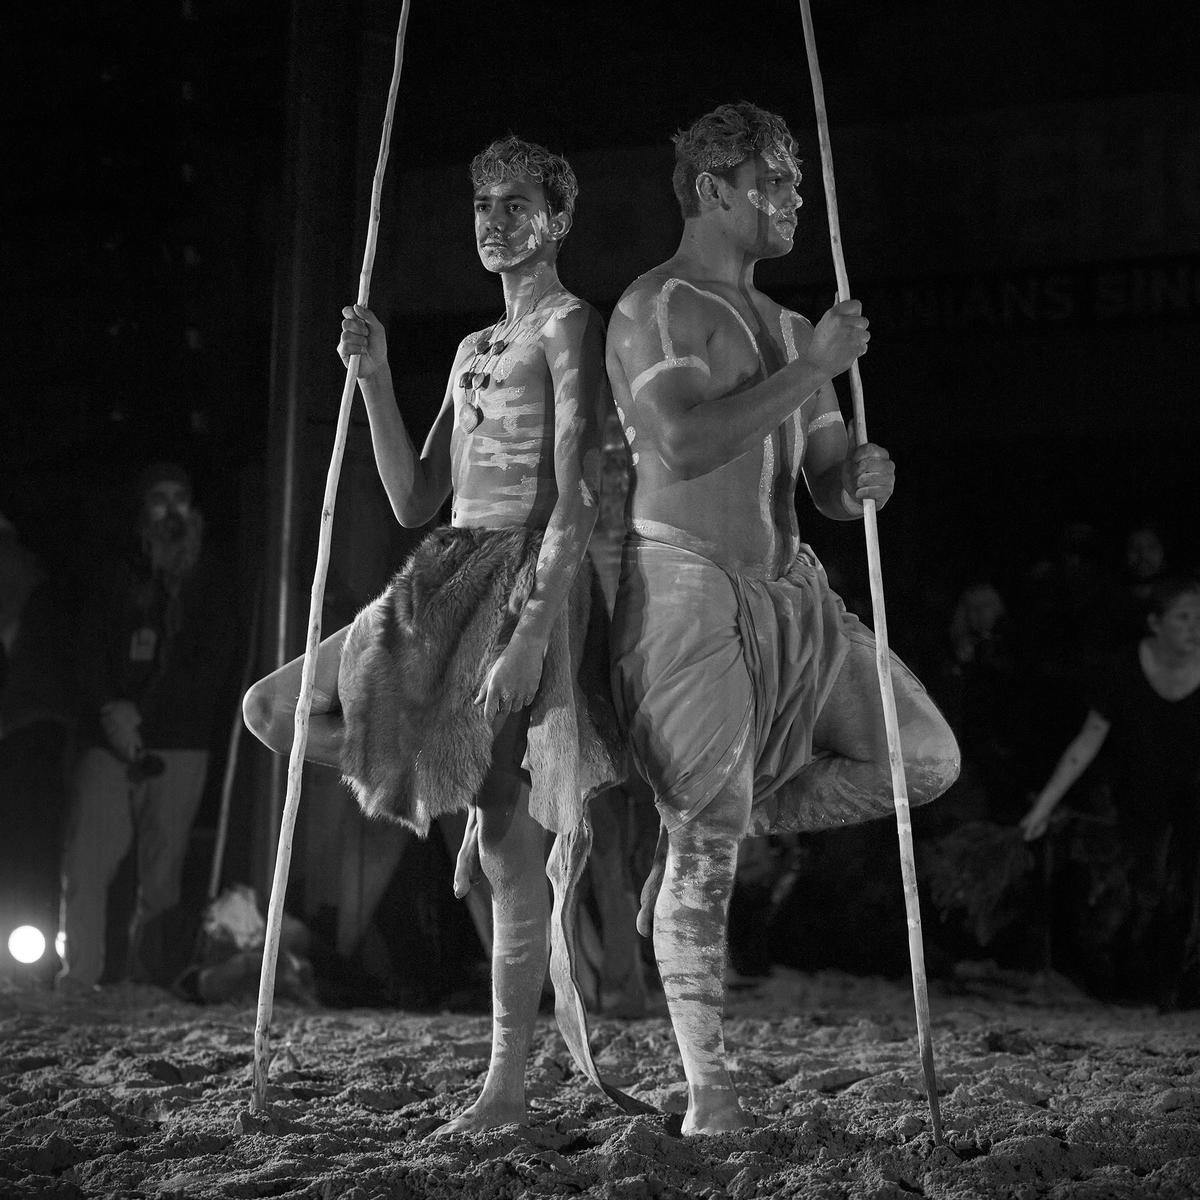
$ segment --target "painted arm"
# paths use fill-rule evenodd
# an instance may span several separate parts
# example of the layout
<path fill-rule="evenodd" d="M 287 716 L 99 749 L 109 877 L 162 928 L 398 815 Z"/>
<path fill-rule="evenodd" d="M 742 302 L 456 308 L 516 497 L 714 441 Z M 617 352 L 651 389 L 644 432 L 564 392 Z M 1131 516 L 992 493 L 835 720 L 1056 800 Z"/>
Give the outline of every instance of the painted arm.
<path fill-rule="evenodd" d="M 404 527 L 419 527 L 435 516 L 451 490 L 449 444 L 453 418 L 453 389 L 461 351 L 451 372 L 441 408 L 419 457 L 396 402 L 384 328 L 371 311 L 357 305 L 343 309 L 342 335 L 338 347 L 339 355 L 347 366 L 352 355 L 359 354 L 358 381 L 367 411 L 377 468 L 395 516 Z"/>
<path fill-rule="evenodd" d="M 1034 840 L 1045 833 L 1051 814 L 1061 799 L 1094 760 L 1105 740 L 1111 723 L 1095 710 L 1090 710 L 1079 733 L 1069 744 L 1029 811 L 1018 823 L 1026 840 Z"/>
<path fill-rule="evenodd" d="M 524 606 L 512 638 L 491 669 L 476 698 L 489 721 L 498 713 L 519 710 L 531 702 L 541 679 L 542 664 L 554 622 L 561 611 L 586 552 L 597 517 L 603 417 L 608 388 L 603 368 L 603 329 L 599 315 L 584 305 L 554 320 L 547 329 L 544 347 L 554 393 L 554 465 L 558 497 L 546 528 L 536 568 L 534 588 Z"/>
<path fill-rule="evenodd" d="M 714 297 L 706 299 L 685 286 L 670 290 L 669 285 L 643 289 L 617 308 L 610 343 L 628 382 L 639 425 L 645 426 L 667 468 L 685 477 L 699 476 L 737 458 L 756 446 L 817 390 L 845 369 L 865 351 L 869 337 L 859 301 L 847 301 L 828 311 L 817 326 L 805 352 L 760 383 L 728 389 L 713 386 L 709 342 L 714 329 Z"/>
<path fill-rule="evenodd" d="M 863 499 L 872 498 L 881 509 L 893 493 L 895 482 L 895 466 L 886 449 L 873 443 L 854 445 L 843 421 L 832 384 L 826 384 L 820 391 L 808 421 L 808 433 L 803 469 L 806 485 L 818 510 L 831 519 L 845 521 L 859 519 L 863 512 Z"/>

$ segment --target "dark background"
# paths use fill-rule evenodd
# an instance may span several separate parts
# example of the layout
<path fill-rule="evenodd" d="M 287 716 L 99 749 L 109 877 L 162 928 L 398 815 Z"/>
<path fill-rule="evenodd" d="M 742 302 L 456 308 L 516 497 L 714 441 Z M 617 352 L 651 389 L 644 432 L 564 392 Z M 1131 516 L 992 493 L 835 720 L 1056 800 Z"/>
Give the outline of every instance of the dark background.
<path fill-rule="evenodd" d="M 876 340 L 864 370 L 873 436 L 892 445 L 904 471 L 904 503 L 967 511 L 1000 541 L 1052 528 L 1065 516 L 1115 520 L 1130 505 L 1176 511 L 1197 492 L 1180 440 L 1194 431 L 1198 232 L 1195 46 L 1200 18 L 1188 4 L 1119 10 L 1070 0 L 954 3 L 873 0 L 846 6 L 817 0 L 814 11 L 839 174 L 844 241 L 854 291 L 875 302 Z M 208 515 L 229 531 L 246 520 L 243 478 L 266 464 L 271 410 L 288 378 L 286 333 L 320 350 L 320 415 L 335 411 L 341 371 L 331 352 L 339 306 L 354 293 L 399 3 L 162 2 L 54 3 L 8 17 L 9 146 L 2 256 L 5 283 L 4 432 L 0 506 L 43 554 L 62 554 L 77 519 L 150 449 L 173 448 L 196 468 Z M 410 402 L 417 427 L 439 399 L 447 351 L 473 319 L 491 320 L 499 294 L 474 263 L 466 218 L 465 162 L 491 137 L 512 129 L 575 157 L 583 186 L 577 230 L 563 260 L 568 281 L 605 309 L 628 278 L 671 250 L 679 229 L 669 205 L 670 132 L 715 103 L 744 96 L 784 113 L 808 144 L 814 119 L 797 4 L 783 0 L 741 5 L 515 3 L 500 9 L 416 1 L 411 21 L 372 298 L 382 313 L 405 312 L 395 352 L 437 386 Z M 1015 156 L 1007 206 L 979 195 L 946 211 L 969 192 L 971 120 L 991 121 L 989 149 L 1039 129 L 1050 138 L 1067 122 L 1117 143 L 1083 179 L 1086 153 Z M 1168 298 L 1102 312 L 1035 313 L 1037 284 L 1059 271 L 1085 291 L 1104 267 L 1162 262 L 1186 271 Z M 804 225 L 793 260 L 763 271 L 764 282 L 818 314 L 833 290 L 815 156 L 806 175 Z M 1103 222 L 1071 252 L 1069 226 L 1110 161 L 1125 173 L 1152 165 L 1164 175 L 1160 237 L 1147 233 L 1146 195 L 1130 179 Z M 1137 145 L 1147 111 L 1191 137 L 1189 164 L 1149 156 Z M 421 303 L 431 279 L 394 270 L 416 247 L 464 297 L 458 305 Z M 1058 237 L 1029 239 L 1023 262 L 1013 255 L 1014 229 L 1055 197 Z M 286 301 L 327 287 L 335 306 L 295 331 L 286 320 Z M 636 176 L 599 174 L 627 148 L 645 148 Z M 972 310 L 972 286 L 981 284 L 1007 313 Z M 928 301 L 915 316 L 902 291 L 923 283 Z M 1153 110 L 1114 110 L 1114 104 L 1149 98 Z M 877 167 L 859 161 L 868 150 L 885 154 Z M 853 186 L 874 168 L 866 197 Z"/>
<path fill-rule="evenodd" d="M 234 551 L 244 612 L 237 636 L 256 670 L 301 652 L 319 509 L 343 371 L 334 354 L 340 306 L 355 296 L 399 2 L 313 0 L 126 2 L 48 3 L 8 16 L 4 49 L 8 126 L 0 265 L 4 280 L 0 509 L 49 568 L 69 574 L 129 519 L 129 481 L 148 458 L 178 456 L 192 469 L 212 533 Z M 1166 526 L 1176 560 L 1195 562 L 1197 340 L 1200 324 L 1200 77 L 1194 68 L 1200 13 L 1195 5 L 1103 6 L 1071 0 L 865 0 L 852 4 L 815 0 L 814 15 L 837 167 L 842 228 L 852 286 L 873 319 L 872 352 L 862 364 L 871 432 L 899 461 L 899 491 L 880 522 L 889 604 L 902 614 L 984 572 L 1004 584 L 1054 548 L 1068 523 L 1088 521 L 1115 547 L 1125 526 L 1148 515 Z M 582 181 L 577 221 L 561 262 L 565 281 L 607 313 L 627 281 L 672 252 L 680 229 L 669 188 L 671 132 L 718 103 L 746 97 L 788 117 L 807 161 L 796 253 L 759 272 L 768 291 L 816 318 L 834 292 L 799 6 L 789 0 L 728 4 L 514 2 L 503 6 L 414 2 L 371 297 L 388 326 L 404 410 L 418 439 L 438 408 L 450 355 L 463 333 L 496 319 L 500 290 L 478 267 L 469 230 L 467 162 L 489 140 L 511 130 L 569 155 Z M 384 581 L 410 538 L 390 522 L 358 411 L 346 454 L 325 603 L 325 630 L 336 628 Z M 232 863 L 262 883 L 279 802 L 279 779 L 255 745 L 241 774 Z M 806 534 L 861 595 L 861 532 L 812 518 L 800 500 Z M 265 597 L 260 646 L 247 643 L 256 594 Z"/>

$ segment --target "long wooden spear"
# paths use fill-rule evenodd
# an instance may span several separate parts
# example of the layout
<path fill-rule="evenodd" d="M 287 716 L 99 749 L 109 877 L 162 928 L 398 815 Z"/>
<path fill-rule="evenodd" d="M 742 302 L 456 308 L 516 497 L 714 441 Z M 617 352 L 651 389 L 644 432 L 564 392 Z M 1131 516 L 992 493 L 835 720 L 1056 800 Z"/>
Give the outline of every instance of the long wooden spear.
<path fill-rule="evenodd" d="M 335 501 L 357 378 L 358 356 L 354 354 L 348 363 L 323 502 L 316 567 L 311 592 L 307 642 L 295 717 L 294 736 L 289 763 L 286 799 L 282 817 L 267 921 L 255 1031 L 252 1112 L 265 1111 L 270 1056 L 269 1037 L 277 959 L 293 837 L 309 725 L 318 648 L 321 638 L 321 617 L 325 582 L 328 568 Z M 367 306 L 380 222 L 382 189 L 401 74 L 410 0 L 403 0 L 395 46 L 394 62 L 372 190 L 370 213 L 357 304 Z"/>
<path fill-rule="evenodd" d="M 864 501 L 864 522 L 876 645 L 876 662 L 883 707 L 897 826 L 908 929 L 911 970 L 921 1059 L 936 1146 L 944 1144 L 930 1030 L 930 1017 L 909 804 L 891 670 L 875 501 L 869 498 Z M 814 98 L 831 244 L 838 285 L 838 301 L 851 298 L 841 239 L 828 122 L 809 0 L 799 0 Z M 856 437 L 864 444 L 868 439 L 861 377 L 857 361 L 851 365 L 850 375 Z"/>

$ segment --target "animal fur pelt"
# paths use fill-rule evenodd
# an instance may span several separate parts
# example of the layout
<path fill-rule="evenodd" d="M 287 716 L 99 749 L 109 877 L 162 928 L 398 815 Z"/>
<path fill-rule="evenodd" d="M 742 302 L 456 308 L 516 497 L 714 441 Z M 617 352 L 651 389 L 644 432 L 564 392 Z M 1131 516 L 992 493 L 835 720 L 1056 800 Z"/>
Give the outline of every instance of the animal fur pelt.
<path fill-rule="evenodd" d="M 346 729 L 342 771 L 365 813 L 400 821 L 424 837 L 436 816 L 466 808 L 477 799 L 491 763 L 493 731 L 473 700 L 490 667 L 509 640 L 533 585 L 541 534 L 522 529 L 441 528 L 428 535 L 378 599 L 366 606 L 354 621 L 342 649 L 338 688 Z M 531 707 L 525 763 L 531 775 L 530 813 L 543 827 L 558 834 L 576 828 L 589 796 L 619 780 L 622 759 L 609 692 L 603 599 L 593 606 L 592 574 L 586 559 L 551 633 L 539 688 Z"/>

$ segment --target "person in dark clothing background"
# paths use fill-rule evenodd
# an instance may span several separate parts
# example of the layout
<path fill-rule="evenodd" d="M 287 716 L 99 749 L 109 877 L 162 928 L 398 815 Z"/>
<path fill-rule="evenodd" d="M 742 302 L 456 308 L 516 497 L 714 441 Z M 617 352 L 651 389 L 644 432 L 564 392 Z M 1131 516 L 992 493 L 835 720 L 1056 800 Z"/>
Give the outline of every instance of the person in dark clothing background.
<path fill-rule="evenodd" d="M 1152 587 L 1147 637 L 1120 652 L 1092 686 L 1087 718 L 1019 825 L 1029 841 L 1043 836 L 1058 804 L 1112 737 L 1112 804 L 1125 873 L 1121 904 L 1124 920 L 1112 947 L 1117 992 L 1156 1001 L 1164 1007 L 1200 1005 L 1195 962 L 1200 873 L 1200 578 L 1182 576 L 1159 579 Z"/>
<path fill-rule="evenodd" d="M 204 792 L 212 725 L 231 659 L 233 618 L 232 577 L 205 544 L 203 518 L 193 503 L 188 473 L 174 463 L 149 466 L 139 479 L 136 540 L 123 554 L 100 556 L 94 581 L 87 588 L 79 640 L 80 744 L 63 860 L 62 927 L 65 943 L 64 966 L 57 982 L 62 989 L 91 988 L 105 976 L 106 893 L 136 837 L 137 889 L 126 970 L 132 980 L 166 985 L 170 974 L 163 947 L 163 919 L 178 902 L 189 836 Z"/>
<path fill-rule="evenodd" d="M 1144 634 L 1153 599 L 1153 590 L 1156 583 L 1172 574 L 1164 535 L 1154 522 L 1144 521 L 1130 526 L 1122 543 L 1117 602 L 1117 640 L 1123 645 L 1139 640 Z"/>

